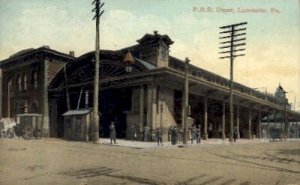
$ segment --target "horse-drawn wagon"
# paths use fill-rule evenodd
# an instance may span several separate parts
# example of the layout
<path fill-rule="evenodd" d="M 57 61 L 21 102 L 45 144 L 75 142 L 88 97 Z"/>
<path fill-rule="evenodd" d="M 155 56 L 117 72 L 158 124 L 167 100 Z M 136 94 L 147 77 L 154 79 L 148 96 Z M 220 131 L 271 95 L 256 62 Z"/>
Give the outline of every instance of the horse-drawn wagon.
<path fill-rule="evenodd" d="M 28 114 L 17 114 L 16 116 L 16 120 L 15 120 L 11 118 L 5 118 L 1 120 L 1 125 L 0 123 L 1 129 L 1 133 L 3 137 L 11 138 L 15 136 L 22 137 L 27 140 L 32 138 L 33 137 L 40 139 L 42 138 L 42 131 L 43 125 L 42 118 L 41 114 L 30 114 L 26 113 Z"/>
<path fill-rule="evenodd" d="M 2 138 L 12 138 L 14 135 L 14 128 L 16 125 L 16 121 L 15 123 L 14 119 L 8 118 L 2 118 L 0 121 L 0 127 L 1 133 L 0 133 Z"/>

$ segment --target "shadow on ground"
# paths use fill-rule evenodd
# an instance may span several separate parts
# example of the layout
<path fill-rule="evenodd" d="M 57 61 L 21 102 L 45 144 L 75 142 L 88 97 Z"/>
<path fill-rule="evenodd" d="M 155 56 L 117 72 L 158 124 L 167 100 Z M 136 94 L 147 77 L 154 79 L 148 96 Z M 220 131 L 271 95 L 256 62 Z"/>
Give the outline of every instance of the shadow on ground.
<path fill-rule="evenodd" d="M 69 171 L 61 173 L 59 174 L 64 175 L 79 178 L 77 179 L 82 179 L 91 178 L 99 176 L 103 176 L 117 179 L 129 181 L 129 183 L 135 183 L 149 185 L 166 185 L 171 183 L 162 182 L 155 180 L 146 178 L 127 175 L 117 175 L 112 173 L 116 172 L 120 172 L 117 170 L 105 167 L 98 167 L 96 168 L 82 169 Z M 250 182 L 248 181 L 243 182 L 239 182 L 235 179 L 230 179 L 220 176 L 215 176 L 204 174 L 200 174 L 197 176 L 193 177 L 186 180 L 175 183 L 177 185 L 209 185 L 218 182 L 218 184 L 225 185 L 237 184 L 244 185 L 250 185 Z"/>
<path fill-rule="evenodd" d="M 254 161 L 248 159 L 251 159 L 251 156 L 245 155 L 238 155 L 233 153 L 229 151 L 228 153 L 231 153 L 235 155 L 234 157 L 229 155 L 225 155 L 214 153 L 209 152 L 210 154 L 226 159 L 228 159 L 239 162 L 243 164 L 251 164 L 255 166 L 256 168 L 272 170 L 273 171 L 285 172 L 288 173 L 299 174 L 300 172 L 295 170 L 283 168 L 271 165 L 264 164 Z M 291 159 L 281 158 L 266 153 L 268 156 L 272 158 L 271 161 L 274 161 L 282 163 L 283 162 L 288 163 L 292 161 L 293 162 L 298 163 L 298 161 L 295 161 Z M 257 156 L 252 156 L 252 158 L 257 158 Z M 262 158 L 265 159 L 265 158 L 266 157 Z"/>
<path fill-rule="evenodd" d="M 111 174 L 119 171 L 111 168 L 103 167 L 98 167 L 96 168 L 82 169 L 76 170 L 60 173 L 60 174 L 68 176 L 75 177 L 79 179 L 90 178 L 101 176 L 103 176 L 120 179 L 123 180 L 127 180 L 131 182 L 142 184 L 157 185 L 163 185 L 166 183 L 156 181 L 151 179 L 144 178 L 132 176 L 118 175 Z"/>
<path fill-rule="evenodd" d="M 300 149 L 281 149 L 277 151 L 278 154 L 283 155 L 293 155 L 300 156 Z"/>

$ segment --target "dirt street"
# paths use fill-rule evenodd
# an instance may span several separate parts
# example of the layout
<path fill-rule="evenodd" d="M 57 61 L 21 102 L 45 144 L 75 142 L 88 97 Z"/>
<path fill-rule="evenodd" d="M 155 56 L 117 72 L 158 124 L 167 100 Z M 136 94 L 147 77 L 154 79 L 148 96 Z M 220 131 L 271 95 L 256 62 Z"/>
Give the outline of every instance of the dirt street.
<path fill-rule="evenodd" d="M 201 184 L 212 185 L 210 184 L 229 185 L 237 184 L 244 185 L 255 185 L 260 184 L 277 185 L 300 184 L 300 141 L 277 142 L 271 143 L 259 143 L 216 145 L 199 145 L 185 148 L 171 147 L 166 147 L 146 149 L 139 149 L 116 146 L 78 142 L 72 142 L 56 139 L 47 139 L 26 141 L 21 139 L 0 139 L 0 184 L 6 185 L 29 184 L 27 185 L 54 184 L 90 185 L 99 184 L 117 184 L 121 185 L 146 184 L 183 185 Z"/>

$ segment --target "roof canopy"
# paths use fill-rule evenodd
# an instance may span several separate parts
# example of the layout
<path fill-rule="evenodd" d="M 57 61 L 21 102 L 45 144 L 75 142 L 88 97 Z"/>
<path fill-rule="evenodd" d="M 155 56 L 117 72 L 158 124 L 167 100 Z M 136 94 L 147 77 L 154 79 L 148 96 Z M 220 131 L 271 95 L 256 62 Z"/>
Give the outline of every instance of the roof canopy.
<path fill-rule="evenodd" d="M 87 109 L 83 109 L 81 110 L 70 110 L 64 113 L 63 116 L 68 116 L 79 115 L 83 115 L 87 114 L 91 112 L 91 110 Z"/>

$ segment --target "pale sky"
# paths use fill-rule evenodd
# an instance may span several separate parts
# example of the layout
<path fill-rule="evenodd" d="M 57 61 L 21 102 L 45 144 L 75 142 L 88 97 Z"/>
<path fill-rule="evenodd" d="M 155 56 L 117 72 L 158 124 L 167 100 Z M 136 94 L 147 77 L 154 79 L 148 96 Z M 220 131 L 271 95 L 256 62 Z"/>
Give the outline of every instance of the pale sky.
<path fill-rule="evenodd" d="M 246 56 L 235 59 L 234 80 L 253 88 L 259 87 L 261 91 L 273 93 L 280 83 L 288 93 L 289 102 L 293 103 L 296 96 L 297 110 L 300 111 L 300 7 L 300 0 L 103 0 L 105 12 L 101 20 L 101 49 L 108 49 L 115 50 L 135 44 L 137 40 L 147 33 L 152 33 L 155 29 L 161 34 L 167 34 L 175 43 L 170 47 L 171 55 L 181 59 L 189 56 L 192 64 L 220 75 L 229 78 L 229 60 L 219 60 L 219 27 L 225 25 L 248 21 L 247 29 Z M 30 48 L 36 48 L 47 44 L 53 49 L 67 53 L 71 50 L 75 51 L 75 55 L 79 56 L 94 49 L 95 31 L 95 23 L 93 19 L 91 0 L 0 0 L 0 60 L 6 59 L 11 55 L 23 49 Z M 237 12 L 243 9 L 264 9 L 266 13 L 243 12 Z M 214 12 L 199 12 L 201 7 L 206 10 L 210 8 Z M 219 10 L 231 9 L 235 12 L 224 13 Z"/>

